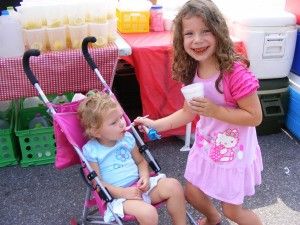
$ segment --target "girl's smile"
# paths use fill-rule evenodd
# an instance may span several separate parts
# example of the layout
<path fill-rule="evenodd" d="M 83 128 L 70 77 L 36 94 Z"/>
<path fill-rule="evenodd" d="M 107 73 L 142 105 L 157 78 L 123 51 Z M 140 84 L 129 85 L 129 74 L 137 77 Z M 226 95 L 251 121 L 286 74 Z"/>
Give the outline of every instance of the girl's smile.
<path fill-rule="evenodd" d="M 209 48 L 207 47 L 203 47 L 201 48 L 193 48 L 193 51 L 197 54 L 202 54 Z"/>

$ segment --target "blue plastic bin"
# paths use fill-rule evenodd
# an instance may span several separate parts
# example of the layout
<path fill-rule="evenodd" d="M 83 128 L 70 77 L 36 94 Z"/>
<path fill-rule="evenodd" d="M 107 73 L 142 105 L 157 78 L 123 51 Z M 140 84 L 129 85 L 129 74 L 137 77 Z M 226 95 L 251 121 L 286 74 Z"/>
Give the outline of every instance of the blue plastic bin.
<path fill-rule="evenodd" d="M 292 66 L 291 71 L 295 74 L 299 76 L 300 76 L 300 29 L 299 27 L 297 34 L 297 38 L 295 50 Z"/>
<path fill-rule="evenodd" d="M 300 140 L 300 90 L 298 90 L 295 88 L 291 86 L 289 88 L 290 100 L 289 98 L 288 112 L 286 116 L 285 124 L 288 129 L 294 136 Z"/>

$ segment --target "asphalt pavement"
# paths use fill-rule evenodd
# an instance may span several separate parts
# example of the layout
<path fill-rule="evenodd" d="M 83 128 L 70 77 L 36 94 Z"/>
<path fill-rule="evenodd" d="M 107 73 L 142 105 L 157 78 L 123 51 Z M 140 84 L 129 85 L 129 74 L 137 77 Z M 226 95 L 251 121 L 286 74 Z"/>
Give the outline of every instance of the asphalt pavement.
<path fill-rule="evenodd" d="M 79 173 L 79 166 L 75 166 L 64 170 L 58 170 L 54 168 L 53 164 L 48 165 L 36 166 L 24 168 L 16 166 L 0 168 L 0 225 L 68 225 L 72 217 L 79 218 L 81 215 L 86 188 Z M 261 218 L 265 225 L 300 225 L 300 144 L 282 131 L 281 133 L 264 136 L 259 136 L 259 141 L 262 151 L 264 170 L 262 174 L 262 184 L 256 188 L 256 195 L 245 199 L 245 206 L 254 210 Z M 172 137 L 148 143 L 152 153 L 158 160 L 162 168 L 162 172 L 166 173 L 170 177 L 176 177 L 184 184 L 183 175 L 188 152 L 182 152 L 179 150 L 183 145 L 183 141 L 175 137 Z M 163 207 L 159 209 L 160 225 L 167 225 L 171 224 L 170 219 L 166 212 L 166 209 Z M 202 216 L 188 205 L 188 210 L 196 219 Z M 223 217 L 222 221 L 222 225 L 235 224 Z M 219 209 L 219 201 L 214 201 Z"/>

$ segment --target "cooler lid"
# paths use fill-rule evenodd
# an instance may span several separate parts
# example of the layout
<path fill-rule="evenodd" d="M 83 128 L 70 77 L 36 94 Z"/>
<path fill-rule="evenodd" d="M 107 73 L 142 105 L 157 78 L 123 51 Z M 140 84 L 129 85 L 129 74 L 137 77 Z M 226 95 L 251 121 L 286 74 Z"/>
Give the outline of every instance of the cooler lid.
<path fill-rule="evenodd" d="M 234 16 L 233 21 L 240 24 L 241 25 L 255 27 L 265 27 L 272 26 L 270 27 L 285 26 L 291 26 L 296 24 L 296 18 L 294 14 L 284 11 L 262 11 L 258 10 L 257 12 L 245 12 L 237 14 Z"/>

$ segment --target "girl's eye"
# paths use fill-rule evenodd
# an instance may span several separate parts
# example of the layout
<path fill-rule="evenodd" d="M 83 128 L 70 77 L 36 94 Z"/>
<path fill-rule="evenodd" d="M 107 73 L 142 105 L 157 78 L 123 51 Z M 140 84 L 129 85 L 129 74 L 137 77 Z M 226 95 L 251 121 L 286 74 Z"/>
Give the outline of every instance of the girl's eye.
<path fill-rule="evenodd" d="M 203 30 L 202 33 L 205 34 L 212 32 L 211 31 L 207 29 L 205 30 Z"/>
<path fill-rule="evenodd" d="M 184 33 L 185 36 L 189 36 L 192 35 L 192 32 L 188 32 Z"/>

